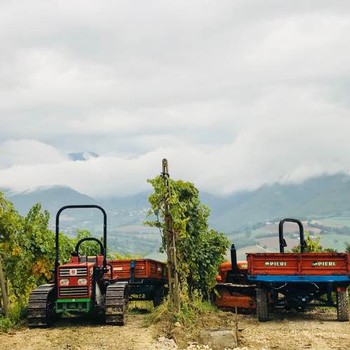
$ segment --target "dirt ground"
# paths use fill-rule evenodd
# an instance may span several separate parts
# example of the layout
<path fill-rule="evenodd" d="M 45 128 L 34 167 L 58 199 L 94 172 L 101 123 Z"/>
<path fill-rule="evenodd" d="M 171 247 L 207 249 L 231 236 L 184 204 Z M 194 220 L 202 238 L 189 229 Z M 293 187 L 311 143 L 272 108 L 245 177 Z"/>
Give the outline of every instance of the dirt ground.
<path fill-rule="evenodd" d="M 35 329 L 31 329 L 25 328 L 7 333 L 0 334 L 0 349 L 17 350 L 98 350 L 116 349 L 125 350 L 146 350 L 153 349 L 153 346 L 156 342 L 156 335 L 151 327 L 144 327 L 144 315 L 128 315 L 126 325 L 121 327 L 116 326 L 102 325 L 80 319 L 60 320 L 51 328 Z"/>
<path fill-rule="evenodd" d="M 254 316 L 243 316 L 239 315 L 239 319 L 238 323 L 240 346 L 244 346 L 250 349 L 264 349 L 269 350 L 275 349 L 282 350 L 305 349 L 317 349 L 321 350 L 336 349 L 350 349 L 350 322 L 338 322 L 336 319 L 336 312 L 328 310 L 325 311 L 319 310 L 306 313 L 282 313 L 271 315 L 271 320 L 263 323 L 259 323 Z"/>
<path fill-rule="evenodd" d="M 144 315 L 128 315 L 127 324 L 122 327 L 109 326 L 91 323 L 80 319 L 58 321 L 53 328 L 45 329 L 29 329 L 25 327 L 8 333 L 0 333 L 0 349 L 23 350 L 102 350 L 109 349 L 132 350 L 207 349 L 211 349 L 200 345 L 200 339 L 196 345 L 182 345 L 178 347 L 174 342 L 166 342 L 155 326 L 145 327 Z M 229 312 L 220 312 L 218 316 L 221 321 L 215 328 L 229 329 L 238 333 L 239 344 L 236 349 L 253 350 L 269 350 L 276 349 L 280 350 L 309 349 L 325 350 L 330 349 L 350 349 L 350 322 L 337 322 L 335 311 L 319 311 L 301 314 L 293 313 L 282 313 L 272 315 L 270 321 L 260 324 L 253 315 L 235 315 Z M 181 333 L 186 335 L 186 329 Z"/>

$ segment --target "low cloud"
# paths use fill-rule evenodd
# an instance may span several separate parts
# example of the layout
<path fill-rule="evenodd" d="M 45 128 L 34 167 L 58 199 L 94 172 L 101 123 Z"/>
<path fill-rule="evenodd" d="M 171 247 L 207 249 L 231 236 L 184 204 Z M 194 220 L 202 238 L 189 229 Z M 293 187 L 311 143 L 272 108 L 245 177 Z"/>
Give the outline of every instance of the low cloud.
<path fill-rule="evenodd" d="M 4 169 L 19 166 L 30 166 L 44 164 L 56 164 L 67 160 L 69 158 L 60 152 L 59 150 L 52 146 L 36 140 L 26 139 L 15 140 L 11 139 L 0 144 L 0 154 L 2 154 L 0 161 L 0 169 Z M 18 176 L 22 176 L 19 173 Z"/>
<path fill-rule="evenodd" d="M 223 195 L 244 189 L 252 189 L 271 182 L 300 182 L 311 176 L 350 171 L 348 149 L 350 74 L 350 3 L 346 1 L 308 1 L 280 2 L 273 0 L 244 2 L 240 1 L 176 1 L 158 0 L 129 2 L 119 1 L 74 1 L 66 2 L 29 0 L 25 2 L 2 1 L 0 5 L 1 48 L 0 68 L 0 186 L 18 191 L 39 186 L 66 185 L 93 196 L 127 195 L 150 188 L 146 180 L 160 173 L 162 157 L 168 158 L 172 177 L 194 182 L 201 190 Z M 99 157 L 75 162 L 70 159 L 68 153 L 95 152 Z"/>

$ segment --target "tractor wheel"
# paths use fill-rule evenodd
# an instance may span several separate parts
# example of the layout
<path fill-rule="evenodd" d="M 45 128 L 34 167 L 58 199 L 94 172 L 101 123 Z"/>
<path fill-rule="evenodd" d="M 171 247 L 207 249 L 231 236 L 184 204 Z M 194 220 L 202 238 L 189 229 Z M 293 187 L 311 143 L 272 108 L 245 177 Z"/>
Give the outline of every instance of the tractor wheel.
<path fill-rule="evenodd" d="M 258 288 L 256 292 L 256 311 L 258 319 L 260 322 L 264 322 L 268 321 L 269 317 L 268 299 L 267 290 L 268 289 L 262 288 Z"/>
<path fill-rule="evenodd" d="M 348 290 L 344 290 L 346 291 L 338 291 L 336 292 L 337 302 L 337 320 L 340 321 L 349 321 L 349 299 Z"/>

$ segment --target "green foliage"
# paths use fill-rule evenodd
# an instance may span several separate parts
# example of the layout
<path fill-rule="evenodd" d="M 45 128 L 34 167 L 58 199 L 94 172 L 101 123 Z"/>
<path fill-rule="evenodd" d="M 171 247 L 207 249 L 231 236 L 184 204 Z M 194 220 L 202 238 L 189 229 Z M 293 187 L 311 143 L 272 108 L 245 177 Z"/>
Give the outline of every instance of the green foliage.
<path fill-rule="evenodd" d="M 350 244 L 348 243 L 346 243 L 346 245 L 345 252 L 350 253 Z"/>
<path fill-rule="evenodd" d="M 54 234 L 48 229 L 49 213 L 42 210 L 39 204 L 33 206 L 25 217 L 21 217 L 10 202 L 9 203 L 0 192 L 0 256 L 3 263 L 4 272 L 7 279 L 9 294 L 9 317 L 0 319 L 0 328 L 5 331 L 9 328 L 19 323 L 25 311 L 25 307 L 30 293 L 37 285 L 44 283 L 51 277 L 53 267 L 54 251 Z"/>
<path fill-rule="evenodd" d="M 320 236 L 312 238 L 309 232 L 305 230 L 305 237 L 306 247 L 304 251 L 307 252 L 336 252 L 336 250 L 331 248 L 324 248 L 321 244 L 320 242 L 321 238 Z M 292 252 L 296 253 L 301 251 L 300 250 L 300 246 L 299 245 L 292 248 Z"/>
<path fill-rule="evenodd" d="M 24 217 L 20 216 L 11 203 L 7 201 L 0 191 L 0 257 L 3 263 L 4 274 L 7 278 L 10 305 L 8 318 L 0 318 L 0 329 L 6 330 L 11 327 L 17 324 L 23 316 L 30 292 L 37 286 L 47 282 L 53 277 L 54 262 L 55 256 L 55 235 L 49 228 L 49 213 L 46 211 L 42 211 L 40 204 L 34 205 Z M 85 229 L 77 232 L 77 237 L 74 239 L 68 237 L 62 233 L 59 234 L 60 258 L 61 263 L 67 262 L 79 239 L 92 236 Z M 89 255 L 94 255 L 100 251 L 100 248 L 96 242 L 84 242 L 81 247 L 81 251 Z"/>
<path fill-rule="evenodd" d="M 53 261 L 55 248 L 55 240 L 54 233 L 48 228 L 50 216 L 47 211 L 42 211 L 40 204 L 35 204 L 30 210 L 23 220 L 23 225 L 21 235 L 22 240 L 23 254 L 27 263 L 30 268 L 31 276 L 34 277 L 33 286 L 47 282 L 52 276 L 52 271 L 54 266 Z M 25 285 L 21 276 L 20 275 L 18 282 L 20 284 Z M 26 297 L 28 285 L 24 294 Z"/>
<path fill-rule="evenodd" d="M 46 281 L 51 277 L 51 271 L 53 267 L 54 245 L 54 235 L 48 228 L 49 213 L 41 211 L 41 206 L 38 204 L 34 206 L 25 217 L 21 217 L 15 210 L 12 205 L 1 196 L 0 229 L 1 235 L 0 237 L 1 257 L 4 263 L 5 276 L 12 276 L 9 280 L 10 297 L 12 294 L 16 301 L 21 302 L 25 301 L 28 297 L 30 292 L 36 285 Z"/>
<path fill-rule="evenodd" d="M 209 208 L 201 203 L 199 199 L 199 192 L 192 183 L 179 180 L 175 181 L 169 178 L 170 198 L 163 177 L 159 176 L 148 181 L 154 187 L 154 192 L 150 195 L 149 199 L 152 209 L 149 213 L 149 217 L 155 213 L 162 223 L 158 220 L 146 221 L 147 225 L 160 228 L 165 232 L 165 217 L 166 213 L 165 202 L 169 202 L 169 212 L 173 229 L 176 237 L 178 264 L 178 271 L 183 288 L 187 287 L 187 291 L 191 297 L 195 292 L 199 292 L 203 297 L 207 298 L 210 290 L 214 283 L 218 265 L 223 261 L 229 243 L 227 238 L 221 233 L 208 228 L 208 218 L 210 214 Z M 165 250 L 167 237 L 163 234 L 163 250 Z"/>
<path fill-rule="evenodd" d="M 69 260 L 72 252 L 74 251 L 75 247 L 75 243 L 73 239 L 60 232 L 59 235 L 59 255 L 60 263 L 67 263 Z"/>
<path fill-rule="evenodd" d="M 78 229 L 77 234 L 75 238 L 71 238 L 62 233 L 59 233 L 59 251 L 60 263 L 65 263 L 69 261 L 72 252 L 75 251 L 75 247 L 79 240 L 92 237 L 91 233 L 85 229 Z M 79 251 L 80 255 L 84 255 L 91 256 L 100 254 L 100 247 L 97 242 L 91 241 L 84 241 L 80 246 Z"/>
<path fill-rule="evenodd" d="M 212 304 L 208 301 L 204 301 L 199 294 L 194 294 L 190 299 L 185 298 L 187 297 L 182 296 L 179 312 L 175 313 L 173 317 L 174 317 L 173 321 L 178 322 L 187 327 L 193 327 L 198 320 L 198 318 L 205 317 L 205 315 L 213 312 L 217 312 L 217 308 Z"/>
<path fill-rule="evenodd" d="M 207 301 L 203 301 L 202 297 L 195 293 L 189 300 L 189 297 L 182 293 L 180 307 L 179 311 L 174 313 L 168 298 L 159 306 L 153 309 L 146 319 L 146 324 L 162 323 L 163 329 L 168 331 L 169 335 L 173 334 L 174 327 L 173 326 L 177 321 L 184 327 L 180 327 L 186 330 L 187 335 L 191 333 L 195 330 L 200 330 L 205 322 L 206 319 L 210 319 L 212 315 L 217 313 L 218 309 L 214 305 Z"/>
<path fill-rule="evenodd" d="M 14 323 L 12 322 L 10 318 L 2 317 L 0 317 L 0 329 L 1 331 L 7 333 L 9 329 L 14 327 Z"/>
<path fill-rule="evenodd" d="M 4 332 L 6 332 L 10 329 L 15 328 L 20 325 L 21 325 L 22 321 L 26 316 L 27 314 L 27 310 L 24 304 L 20 302 L 15 302 L 10 305 L 9 312 L 9 316 L 7 317 L 0 317 L 0 330 Z"/>
<path fill-rule="evenodd" d="M 98 243 L 93 241 L 85 241 L 80 245 L 79 252 L 80 255 L 84 255 L 91 256 L 100 254 L 100 247 Z M 90 232 L 88 230 L 84 229 L 79 229 L 78 231 L 77 229 L 77 234 L 76 238 L 73 239 L 74 249 L 76 245 L 81 239 L 87 238 L 91 238 L 92 236 Z"/>
<path fill-rule="evenodd" d="M 116 252 L 108 252 L 107 254 L 107 258 L 111 260 L 126 259 L 135 259 L 142 258 L 142 256 L 137 254 L 133 254 L 127 253 L 128 254 L 123 254 Z"/>

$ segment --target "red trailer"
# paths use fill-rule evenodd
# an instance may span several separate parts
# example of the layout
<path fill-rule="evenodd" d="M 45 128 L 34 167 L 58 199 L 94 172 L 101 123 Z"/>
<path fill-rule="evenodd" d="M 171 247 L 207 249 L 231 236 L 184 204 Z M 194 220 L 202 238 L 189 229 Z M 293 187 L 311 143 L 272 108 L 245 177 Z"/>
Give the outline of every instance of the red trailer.
<path fill-rule="evenodd" d="M 259 279 L 258 275 L 264 275 L 263 279 L 265 280 L 267 275 L 272 276 L 290 276 L 287 278 L 294 280 L 301 280 L 306 278 L 306 276 L 312 276 L 311 279 L 318 280 L 322 279 L 326 276 L 332 276 L 327 278 L 335 280 L 345 278 L 347 281 L 350 274 L 350 254 L 346 253 L 324 253 L 247 253 L 248 269 L 248 274 L 254 277 L 255 281 Z M 276 277 L 272 277 L 271 280 L 276 280 Z"/>
<path fill-rule="evenodd" d="M 248 253 L 246 264 L 237 262 L 235 246 L 231 246 L 231 262 L 226 262 L 220 265 L 217 280 L 217 284 L 214 289 L 213 297 L 217 306 L 222 308 L 255 309 L 259 321 L 268 321 L 270 310 L 279 308 L 303 311 L 311 307 L 320 306 L 337 307 L 337 320 L 342 321 L 349 321 L 349 306 L 348 287 L 350 283 L 350 253 L 322 253 L 306 252 L 307 248 L 305 243 L 303 225 L 299 220 L 286 218 L 280 221 L 279 230 L 280 253 Z M 285 222 L 292 222 L 298 224 L 300 237 L 300 253 L 285 253 L 286 242 L 283 236 L 283 226 Z"/>
<path fill-rule="evenodd" d="M 129 300 L 152 300 L 154 305 L 157 306 L 161 303 L 167 291 L 167 272 L 165 263 L 151 259 L 140 259 L 130 259 L 108 260 L 108 270 L 107 274 L 109 278 L 112 270 L 112 277 L 117 279 L 119 281 L 123 281 L 128 282 L 129 292 Z"/>
<path fill-rule="evenodd" d="M 305 252 L 306 245 L 304 239 L 304 233 L 302 223 L 295 219 L 284 219 L 279 223 L 280 253 L 253 253 L 247 254 L 248 268 L 247 279 L 252 283 L 256 283 L 256 305 L 258 320 L 263 321 L 269 320 L 269 310 L 273 307 L 282 307 L 286 309 L 292 309 L 303 311 L 307 308 L 318 306 L 332 306 L 337 308 L 337 320 L 342 321 L 349 321 L 349 308 L 348 287 L 350 283 L 350 253 L 323 253 Z M 299 224 L 300 234 L 300 253 L 284 253 L 286 243 L 283 237 L 283 226 L 284 222 L 293 222 Z M 334 302 L 333 293 L 337 297 Z"/>

